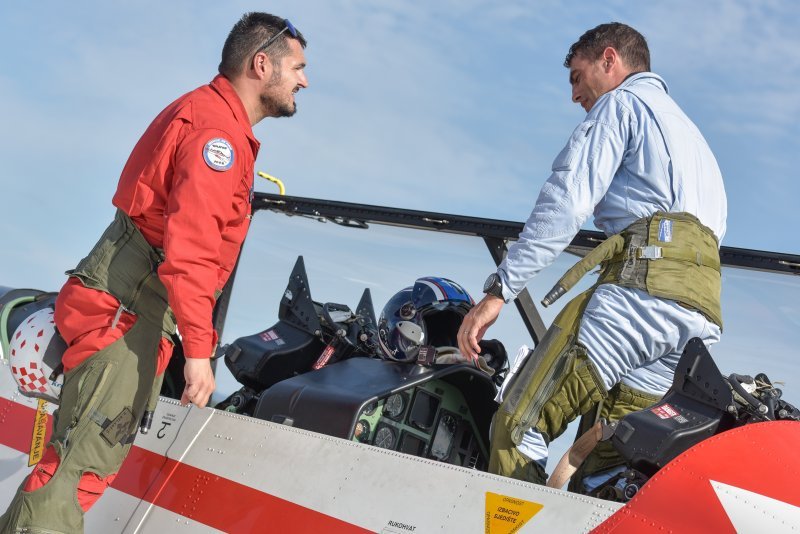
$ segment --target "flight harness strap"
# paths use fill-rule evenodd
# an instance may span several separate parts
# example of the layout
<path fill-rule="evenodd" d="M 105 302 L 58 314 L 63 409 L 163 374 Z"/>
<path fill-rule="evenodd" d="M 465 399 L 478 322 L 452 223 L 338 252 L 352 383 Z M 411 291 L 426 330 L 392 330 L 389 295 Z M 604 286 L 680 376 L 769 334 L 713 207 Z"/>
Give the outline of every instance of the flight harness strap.
<path fill-rule="evenodd" d="M 611 236 L 572 267 L 545 297 L 542 302 L 547 307 L 577 283 L 583 275 L 598 265 L 603 267 L 597 284 L 610 283 L 642 290 L 653 296 L 673 300 L 704 315 L 711 321 L 722 328 L 722 321 L 720 301 L 721 287 L 719 244 L 712 230 L 705 226 L 694 216 L 686 212 L 672 213 L 658 212 L 650 217 L 639 219 L 620 233 Z"/>
<path fill-rule="evenodd" d="M 164 252 L 150 245 L 127 214 L 121 210 L 117 210 L 114 220 L 105 231 L 88 256 L 81 260 L 76 268 L 66 272 L 67 275 L 76 277 L 87 287 L 107 292 L 119 300 L 120 308 L 133 313 L 145 320 L 161 327 L 166 337 L 175 334 L 177 329 L 174 315 L 168 305 L 167 293 L 157 274 L 158 267 L 164 260 Z M 158 306 L 142 305 L 141 302 L 161 301 Z"/>
<path fill-rule="evenodd" d="M 674 300 L 691 309 L 697 310 L 722 329 L 719 244 L 714 233 L 691 214 L 658 212 L 651 217 L 635 222 L 622 233 L 626 243 L 625 249 L 610 259 L 604 267 L 598 283 L 614 283 L 643 290 L 653 296 Z"/>

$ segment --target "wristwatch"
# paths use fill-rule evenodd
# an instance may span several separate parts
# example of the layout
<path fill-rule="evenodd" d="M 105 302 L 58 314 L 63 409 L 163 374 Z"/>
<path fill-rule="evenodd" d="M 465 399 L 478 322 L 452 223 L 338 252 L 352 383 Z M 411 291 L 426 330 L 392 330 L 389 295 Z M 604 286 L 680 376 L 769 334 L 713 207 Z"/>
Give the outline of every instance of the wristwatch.
<path fill-rule="evenodd" d="M 501 277 L 496 273 L 493 273 L 489 275 L 484 284 L 483 291 L 486 294 L 494 296 L 504 300 L 502 289 L 503 286 Z"/>

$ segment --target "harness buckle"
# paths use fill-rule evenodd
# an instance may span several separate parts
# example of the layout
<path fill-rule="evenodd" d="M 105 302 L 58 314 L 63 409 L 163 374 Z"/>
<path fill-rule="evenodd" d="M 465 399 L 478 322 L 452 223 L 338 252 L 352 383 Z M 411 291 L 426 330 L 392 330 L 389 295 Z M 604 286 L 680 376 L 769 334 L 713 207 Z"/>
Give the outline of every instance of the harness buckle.
<path fill-rule="evenodd" d="M 662 247 L 657 246 L 653 245 L 647 245 L 649 246 L 639 247 L 639 258 L 647 259 L 651 260 L 663 258 L 662 251 Z"/>

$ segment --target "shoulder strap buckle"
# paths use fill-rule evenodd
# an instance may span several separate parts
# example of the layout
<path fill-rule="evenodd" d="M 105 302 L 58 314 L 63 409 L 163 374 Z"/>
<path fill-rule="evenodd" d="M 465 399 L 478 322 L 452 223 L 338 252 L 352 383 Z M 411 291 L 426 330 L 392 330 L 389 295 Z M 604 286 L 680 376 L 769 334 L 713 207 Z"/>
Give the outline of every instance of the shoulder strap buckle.
<path fill-rule="evenodd" d="M 639 258 L 652 260 L 655 259 L 659 259 L 663 257 L 662 252 L 662 247 L 657 246 L 653 245 L 647 245 L 649 246 L 640 247 L 638 256 Z"/>

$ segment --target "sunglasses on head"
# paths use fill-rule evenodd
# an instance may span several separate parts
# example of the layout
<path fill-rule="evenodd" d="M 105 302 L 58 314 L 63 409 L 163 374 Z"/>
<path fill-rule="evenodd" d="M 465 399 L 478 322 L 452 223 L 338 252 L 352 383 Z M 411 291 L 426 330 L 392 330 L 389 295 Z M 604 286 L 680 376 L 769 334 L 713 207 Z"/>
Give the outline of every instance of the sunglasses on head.
<path fill-rule="evenodd" d="M 266 50 L 276 39 L 284 33 L 288 31 L 293 38 L 297 38 L 298 33 L 296 29 L 293 25 L 288 19 L 284 19 L 285 27 L 278 32 L 269 38 L 264 44 L 257 48 L 256 53 Z"/>

